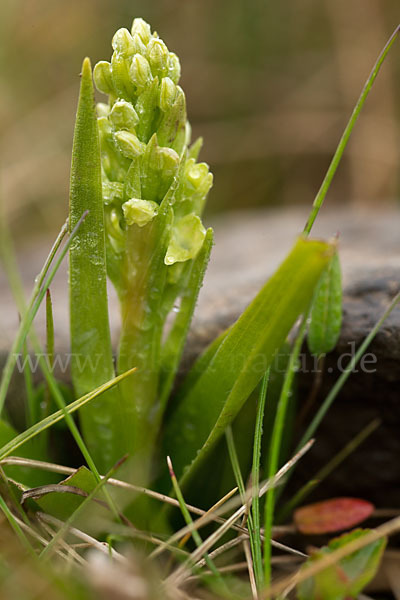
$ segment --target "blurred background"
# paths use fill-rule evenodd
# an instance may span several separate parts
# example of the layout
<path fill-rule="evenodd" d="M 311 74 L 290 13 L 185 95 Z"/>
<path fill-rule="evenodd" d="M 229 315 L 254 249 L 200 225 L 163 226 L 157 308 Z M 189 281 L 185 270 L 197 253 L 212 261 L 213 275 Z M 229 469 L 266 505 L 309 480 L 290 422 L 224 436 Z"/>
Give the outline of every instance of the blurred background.
<path fill-rule="evenodd" d="M 356 100 L 379 51 L 400 20 L 399 0 L 292 0 L 283 3 L 262 0 L 48 0 L 0 0 L 0 175 L 2 206 L 20 244 L 34 236 L 58 231 L 67 214 L 69 165 L 81 61 L 86 54 L 94 61 L 111 58 L 111 38 L 118 27 L 129 27 L 134 16 L 143 16 L 181 59 L 183 70 L 182 84 L 188 97 L 188 110 L 194 136 L 202 134 L 206 140 L 201 158 L 209 163 L 215 175 L 215 185 L 208 204 L 208 216 L 223 211 L 253 207 L 311 203 Z M 330 193 L 329 202 L 379 207 L 394 204 L 399 195 L 400 43 L 387 60 L 356 129 Z"/>

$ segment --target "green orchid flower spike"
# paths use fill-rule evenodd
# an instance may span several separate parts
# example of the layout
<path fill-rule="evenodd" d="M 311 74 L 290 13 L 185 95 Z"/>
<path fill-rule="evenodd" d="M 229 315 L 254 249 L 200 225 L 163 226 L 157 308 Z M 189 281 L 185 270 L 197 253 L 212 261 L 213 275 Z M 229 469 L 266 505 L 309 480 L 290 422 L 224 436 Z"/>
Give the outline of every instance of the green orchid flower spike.
<path fill-rule="evenodd" d="M 93 71 L 95 84 L 99 91 L 108 95 L 108 103 L 97 104 L 98 126 L 100 138 L 107 272 L 118 293 L 121 306 L 122 327 L 118 360 L 118 373 L 137 366 L 137 372 L 121 384 L 121 408 L 125 424 L 128 448 L 131 453 L 148 455 L 157 434 L 161 418 L 179 360 L 212 245 L 212 231 L 204 228 L 201 217 L 213 179 L 207 164 L 197 162 L 202 140 L 190 146 L 191 128 L 187 119 L 185 94 L 179 84 L 181 68 L 179 60 L 143 19 L 135 19 L 130 32 L 124 28 L 117 31 L 112 41 L 113 53 L 110 62 L 98 62 Z M 165 339 L 165 323 L 170 313 L 174 319 Z"/>

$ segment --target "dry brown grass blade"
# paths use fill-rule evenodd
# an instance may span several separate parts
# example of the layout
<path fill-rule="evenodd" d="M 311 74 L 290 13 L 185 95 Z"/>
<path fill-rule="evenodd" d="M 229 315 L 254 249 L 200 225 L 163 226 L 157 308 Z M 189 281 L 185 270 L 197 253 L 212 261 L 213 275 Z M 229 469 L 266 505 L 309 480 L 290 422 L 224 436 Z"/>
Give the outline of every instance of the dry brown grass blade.
<path fill-rule="evenodd" d="M 64 539 L 60 539 L 59 546 L 71 557 L 80 565 L 86 567 L 88 563 L 76 550 L 73 546 L 68 544 Z M 50 538 L 54 537 L 56 531 L 46 523 L 42 521 L 40 524 L 41 526 Z M 45 545 L 47 545 L 47 540 Z"/>
<path fill-rule="evenodd" d="M 245 503 L 227 520 L 220 519 L 220 511 L 217 511 L 202 519 L 200 526 L 204 526 L 211 521 L 223 522 L 221 526 L 212 536 L 219 532 L 218 531 L 222 531 L 220 537 L 230 528 L 234 528 L 244 533 L 249 534 L 247 530 L 236 524 L 236 521 L 245 514 L 248 504 L 251 500 L 252 489 L 246 494 Z M 269 489 L 276 486 L 279 482 L 295 463 L 302 458 L 307 451 L 312 447 L 315 440 L 311 439 L 283 466 L 273 478 L 265 482 L 260 488 L 260 498 Z M 172 544 L 191 531 L 191 529 L 199 527 L 199 519 L 194 521 L 191 528 L 184 527 L 173 535 L 168 539 L 168 544 Z M 243 502 L 240 497 L 229 500 L 223 507 L 224 512 L 235 508 Z M 284 545 L 273 540 L 272 543 L 277 548 L 295 553 L 303 556 L 305 555 Z M 163 552 L 163 547 L 161 546 L 149 556 L 154 557 Z"/>
<path fill-rule="evenodd" d="M 106 542 L 100 542 L 96 539 L 74 527 L 70 527 L 69 532 L 74 536 L 90 545 L 101 552 L 110 556 L 110 551 L 112 558 L 125 565 L 129 565 L 129 561 L 122 555 L 112 548 L 111 550 Z M 64 525 L 63 521 L 45 513 L 38 511 L 35 515 L 40 523 L 46 523 L 54 526 L 58 528 L 62 527 Z"/>
<path fill-rule="evenodd" d="M 256 582 L 255 577 L 252 557 L 251 553 L 250 546 L 246 539 L 243 543 L 243 547 L 246 560 L 246 563 L 248 571 L 250 584 L 252 595 L 253 600 L 258 600 L 258 595 Z"/>
<path fill-rule="evenodd" d="M 76 473 L 76 469 L 53 463 L 14 456 L 10 456 L 3 459 L 0 464 L 21 466 L 39 469 L 66 475 L 71 475 Z M 133 492 L 146 495 L 159 501 L 179 508 L 179 504 L 177 500 L 168 496 L 143 487 L 137 486 L 117 479 L 109 478 L 108 484 L 119 488 L 133 491 Z M 186 503 L 189 512 L 203 517 L 208 513 L 210 517 L 210 521 L 214 521 L 223 524 L 225 519 L 214 512 L 207 511 Z M 272 540 L 272 545 L 279 549 L 288 552 L 292 552 L 300 556 L 306 556 L 274 540 Z M 248 536 L 248 529 L 238 524 L 234 524 L 232 528 Z M 285 527 L 278 527 L 273 529 L 273 533 L 279 534 L 287 532 Z M 227 509 L 235 509 L 240 503 L 238 499 L 230 504 Z M 184 528 L 177 536 L 176 540 L 189 532 Z M 292 464 L 290 460 L 283 468 L 286 472 Z M 310 442 L 304 449 L 304 453 L 308 450 L 312 442 Z M 266 492 L 266 488 L 261 487 L 260 495 Z M 172 544 L 165 544 L 165 549 L 171 549 Z M 303 449 L 297 456 L 301 458 Z M 298 460 L 295 456 L 292 460 Z"/>
<path fill-rule="evenodd" d="M 14 519 L 23 530 L 31 537 L 45 547 L 49 542 L 33 528 L 27 525 L 25 522 L 15 515 L 14 514 Z M 63 551 L 59 550 L 58 549 L 57 553 L 61 558 L 65 559 L 66 557 Z"/>
<path fill-rule="evenodd" d="M 212 507 L 205 512 L 203 517 L 200 517 L 199 522 L 200 523 L 202 518 L 203 518 L 216 511 L 231 498 L 237 492 L 238 488 L 236 487 L 235 487 L 222 498 L 215 503 Z M 186 544 L 190 537 L 190 535 L 188 532 L 181 540 L 179 544 L 180 547 L 182 547 Z"/>
<path fill-rule="evenodd" d="M 214 532 L 197 548 L 193 551 L 189 558 L 169 576 L 166 581 L 177 586 L 181 585 L 190 574 L 191 570 L 191 564 L 195 564 L 200 558 L 204 554 L 228 531 L 245 512 L 247 508 L 248 499 L 246 497 L 246 502 L 241 506 Z M 287 472 L 311 447 L 315 440 L 310 440 L 301 450 L 280 469 L 276 475 L 261 486 L 260 491 L 260 496 L 266 492 L 271 487 L 276 486 L 279 481 Z M 168 541 L 171 543 L 173 536 Z M 192 524 L 196 526 L 197 521 Z M 204 518 L 203 525 L 206 520 Z"/>
<path fill-rule="evenodd" d="M 1 460 L 0 464 L 4 464 L 21 466 L 34 468 L 66 475 L 71 475 L 76 473 L 77 469 L 53 463 L 14 456 L 10 456 Z M 133 492 L 146 495 L 159 501 L 179 508 L 179 503 L 176 499 L 144 487 L 134 485 L 114 478 L 110 478 L 107 483 L 115 487 L 133 491 Z M 203 510 L 189 504 L 186 505 L 189 511 L 202 517 L 207 511 Z"/>
<path fill-rule="evenodd" d="M 209 557 L 213 559 L 219 556 L 225 552 L 239 545 L 249 537 L 244 534 L 241 534 L 229 541 L 215 549 L 213 552 L 209 553 Z M 199 568 L 205 566 L 205 561 L 203 558 L 194 565 Z"/>

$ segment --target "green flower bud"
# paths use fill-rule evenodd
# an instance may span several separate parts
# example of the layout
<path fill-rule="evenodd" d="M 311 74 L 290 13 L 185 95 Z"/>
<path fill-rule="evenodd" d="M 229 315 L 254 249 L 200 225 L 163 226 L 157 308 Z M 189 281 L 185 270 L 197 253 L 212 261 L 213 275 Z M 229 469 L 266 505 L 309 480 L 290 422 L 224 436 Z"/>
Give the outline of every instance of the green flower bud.
<path fill-rule="evenodd" d="M 205 163 L 194 163 L 194 158 L 192 163 L 191 159 L 187 162 L 187 166 L 186 173 L 187 180 L 194 190 L 198 190 L 202 189 L 204 185 L 208 187 L 209 178 L 211 174 L 209 172 L 209 166 Z"/>
<path fill-rule="evenodd" d="M 139 93 L 145 89 L 152 81 L 152 76 L 150 67 L 149 63 L 143 55 L 139 54 L 135 54 L 132 60 L 130 68 L 130 77 L 132 82 L 136 87 Z"/>
<path fill-rule="evenodd" d="M 125 237 L 124 232 L 121 227 L 120 220 L 120 216 L 119 212 L 114 208 L 105 210 L 105 217 L 106 229 L 108 240 L 111 246 L 115 253 L 119 253 L 123 251 L 125 244 Z"/>
<path fill-rule="evenodd" d="M 108 181 L 103 176 L 102 183 L 102 188 L 103 198 L 105 205 L 110 204 L 114 202 L 118 202 L 118 203 L 122 201 L 124 197 L 124 185 L 121 183 Z"/>
<path fill-rule="evenodd" d="M 125 194 L 125 198 L 142 198 L 141 187 L 140 162 L 140 156 L 132 161 L 125 179 L 125 188 L 124 190 Z"/>
<path fill-rule="evenodd" d="M 124 181 L 126 173 L 125 166 L 121 163 L 126 161 L 126 159 L 121 157 L 116 150 L 111 126 L 109 120 L 105 117 L 98 118 L 98 126 L 101 145 L 102 164 L 103 170 L 107 177 L 111 181 Z M 128 165 L 126 169 L 130 166 Z"/>
<path fill-rule="evenodd" d="M 171 52 L 169 53 L 168 68 L 168 75 L 172 80 L 175 84 L 178 84 L 180 79 L 181 73 L 181 67 L 180 62 L 178 57 L 175 53 Z"/>
<path fill-rule="evenodd" d="M 116 52 L 124 58 L 128 58 L 135 53 L 135 47 L 132 36 L 129 31 L 125 28 L 120 28 L 115 34 L 112 40 L 112 46 L 115 52 Z"/>
<path fill-rule="evenodd" d="M 116 130 L 121 130 L 125 129 L 128 130 L 133 130 L 135 126 L 138 122 L 139 118 L 136 112 L 131 103 L 127 102 L 123 100 L 118 100 L 120 101 L 115 102 L 113 106 L 109 115 L 109 119 Z"/>
<path fill-rule="evenodd" d="M 146 225 L 155 217 L 158 212 L 159 206 L 156 202 L 138 199 L 133 198 L 124 203 L 122 207 L 126 222 L 130 226 L 135 224 L 141 227 Z"/>
<path fill-rule="evenodd" d="M 184 145 L 186 137 L 186 103 L 185 96 L 182 89 L 178 86 L 176 88 L 176 98 L 172 106 L 165 112 L 157 131 L 157 135 L 160 146 L 170 146 L 180 154 Z"/>
<path fill-rule="evenodd" d="M 202 213 L 206 197 L 213 184 L 213 176 L 209 171 L 209 166 L 205 163 L 200 163 L 196 164 L 194 159 L 189 159 L 186 164 L 183 193 L 185 198 L 189 200 L 190 204 L 192 210 L 199 214 Z"/>
<path fill-rule="evenodd" d="M 144 56 L 145 56 L 146 52 L 146 47 L 142 40 L 142 39 L 139 34 L 135 33 L 132 37 L 132 39 L 134 50 L 134 54 L 140 54 Z"/>
<path fill-rule="evenodd" d="M 169 55 L 168 48 L 162 40 L 155 38 L 153 38 L 149 43 L 147 47 L 147 57 L 150 64 L 153 75 L 163 76 L 167 74 L 168 70 Z"/>
<path fill-rule="evenodd" d="M 175 196 L 175 203 L 174 208 L 175 216 L 178 218 L 191 213 L 201 215 L 203 210 L 207 195 L 213 183 L 213 177 L 209 170 L 207 163 L 201 163 L 197 164 L 194 158 L 187 158 L 183 170 L 180 174 L 179 186 Z"/>
<path fill-rule="evenodd" d="M 206 231 L 199 217 L 193 214 L 189 214 L 180 219 L 178 222 L 174 223 L 171 239 L 164 261 L 166 265 L 171 265 L 177 262 L 183 262 L 190 259 L 195 258 L 203 243 L 206 233 Z"/>
<path fill-rule="evenodd" d="M 106 116 L 102 116 L 97 119 L 99 133 L 101 141 L 110 140 L 112 139 L 112 131 L 111 126 L 107 117 Z"/>
<path fill-rule="evenodd" d="M 99 118 L 104 117 L 108 117 L 108 116 L 110 112 L 110 108 L 108 104 L 104 103 L 97 103 L 96 108 L 97 114 Z"/>
<path fill-rule="evenodd" d="M 159 106 L 163 112 L 167 111 L 173 104 L 175 100 L 177 92 L 176 86 L 170 77 L 165 77 L 161 80 L 160 91 Z"/>
<path fill-rule="evenodd" d="M 111 70 L 113 85 L 118 97 L 128 101 L 131 101 L 135 93 L 130 77 L 128 61 L 116 52 L 114 52 L 111 61 Z"/>
<path fill-rule="evenodd" d="M 118 149 L 126 158 L 133 159 L 143 153 L 144 149 L 144 145 L 133 133 L 126 131 L 117 131 L 114 135 L 115 142 Z"/>
<path fill-rule="evenodd" d="M 143 43 L 147 45 L 151 38 L 152 38 L 150 25 L 141 18 L 135 18 L 133 22 L 131 32 L 133 37 L 137 33 L 140 37 Z"/>
<path fill-rule="evenodd" d="M 159 146 L 157 142 L 157 136 L 154 134 L 148 144 L 142 159 L 142 173 L 147 176 L 142 176 L 142 196 L 148 199 L 160 202 L 170 187 L 178 169 L 180 160 L 178 154 L 173 150 L 169 148 Z"/>
<path fill-rule="evenodd" d="M 148 142 L 154 132 L 155 118 L 157 117 L 159 96 L 159 85 L 158 78 L 154 78 L 152 82 L 140 95 L 136 103 L 135 108 L 139 118 L 139 122 L 136 129 L 136 133 L 141 141 Z"/>
<path fill-rule="evenodd" d="M 96 86 L 99 91 L 108 94 L 114 94 L 114 89 L 111 71 L 111 65 L 106 61 L 101 61 L 96 64 L 93 73 L 94 81 Z"/>

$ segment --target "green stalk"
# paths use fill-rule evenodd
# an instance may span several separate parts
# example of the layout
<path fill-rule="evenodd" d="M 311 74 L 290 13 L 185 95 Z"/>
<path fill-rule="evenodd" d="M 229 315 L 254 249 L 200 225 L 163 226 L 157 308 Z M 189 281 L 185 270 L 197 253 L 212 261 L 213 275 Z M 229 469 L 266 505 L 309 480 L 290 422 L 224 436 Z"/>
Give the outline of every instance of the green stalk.
<path fill-rule="evenodd" d="M 161 268 L 167 248 L 172 217 L 172 209 L 167 202 L 160 207 L 160 211 L 152 223 L 142 229 L 132 226 L 127 237 L 126 267 L 124 271 L 125 285 L 124 295 L 120 294 L 122 319 L 120 344 L 118 356 L 118 372 L 123 372 L 135 366 L 138 370 L 120 386 L 124 418 L 128 424 L 130 433 L 128 449 L 131 454 L 139 454 L 145 461 L 150 458 L 150 453 L 157 431 L 158 420 L 155 414 L 158 386 L 158 380 L 162 335 L 164 323 L 160 316 L 162 295 L 165 285 L 165 271 Z M 135 265 L 146 265 L 144 271 Z"/>
<path fill-rule="evenodd" d="M 57 237 L 41 271 L 35 281 L 35 285 L 26 308 L 23 299 L 23 291 L 22 284 L 19 278 L 11 240 L 7 230 L 3 223 L 1 239 L 2 240 L 1 249 L 1 255 L 3 263 L 22 317 L 17 335 L 14 341 L 3 370 L 0 386 L 0 415 L 3 409 L 5 400 L 18 354 L 23 346 L 35 316 L 43 298 L 59 266 L 67 251 L 72 240 L 78 229 L 77 226 L 71 234 L 68 242 L 51 272 L 50 278 L 44 288 L 44 294 L 42 288 L 56 254 L 68 230 L 68 226 L 66 222 Z"/>
<path fill-rule="evenodd" d="M 169 396 L 182 354 L 188 331 L 194 311 L 198 296 L 204 277 L 210 256 L 213 242 L 213 233 L 212 229 L 208 229 L 204 243 L 198 255 L 193 261 L 186 286 L 181 297 L 179 311 L 176 316 L 168 336 L 162 348 L 160 382 L 159 388 L 160 398 L 160 417 L 164 410 Z"/>
<path fill-rule="evenodd" d="M 269 479 L 275 476 L 278 470 L 282 437 L 287 408 L 289 400 L 294 377 L 298 366 L 298 360 L 307 327 L 307 315 L 304 315 L 290 356 L 278 404 L 268 458 L 267 475 Z M 264 571 L 265 585 L 269 587 L 271 579 L 271 544 L 275 499 L 275 488 L 270 488 L 266 494 L 264 530 Z"/>
<path fill-rule="evenodd" d="M 332 388 L 307 429 L 297 447 L 299 449 L 313 437 L 316 431 L 327 412 L 339 393 L 355 367 L 363 355 L 385 321 L 400 301 L 400 293 L 394 297 L 389 306 L 360 346 Z"/>
<path fill-rule="evenodd" d="M 195 543 L 198 548 L 202 545 L 203 541 L 197 529 L 193 525 L 193 520 L 188 509 L 178 482 L 174 472 L 170 457 L 168 455 L 167 462 L 169 471 L 174 491 L 177 499 L 184 519 L 186 524 L 190 529 L 191 534 Z M 220 574 L 214 563 L 207 553 L 203 557 L 210 570 L 217 579 L 222 583 L 222 579 Z"/>
<path fill-rule="evenodd" d="M 54 363 L 54 347 L 55 349 L 54 340 L 54 324 L 53 313 L 52 300 L 51 296 L 50 289 L 47 289 L 46 294 L 46 349 L 49 365 L 51 369 L 53 369 Z"/>
<path fill-rule="evenodd" d="M 231 426 L 229 425 L 225 431 L 225 436 L 229 455 L 237 487 L 238 487 L 241 499 L 243 505 L 247 504 L 245 484 L 244 483 L 234 440 Z M 255 563 L 258 558 L 257 537 L 255 530 L 253 515 L 253 509 L 249 509 L 247 516 L 247 521 L 250 544 L 253 560 L 254 575 L 256 580 L 257 588 L 261 587 L 262 576 L 262 562 L 261 565 L 261 575 L 259 569 L 259 565 Z M 258 525 L 258 536 L 260 536 L 260 528 Z M 255 500 L 252 497 L 252 502 Z M 261 545 L 259 547 L 261 550 Z"/>
<path fill-rule="evenodd" d="M 50 269 L 50 262 L 48 268 L 50 271 L 48 275 L 40 278 L 42 285 L 41 289 L 37 293 L 29 308 L 25 313 L 22 319 L 19 330 L 13 345 L 13 348 L 6 363 L 2 384 L 5 380 L 4 389 L 4 398 L 7 391 L 13 368 L 15 364 L 17 353 L 20 352 L 28 334 L 38 309 L 61 263 L 69 249 L 74 238 L 86 217 L 85 212 L 77 222 L 66 244 L 55 262 L 54 266 Z M 67 410 L 64 400 L 53 374 L 41 350 L 39 342 L 34 331 L 32 331 L 31 336 L 33 347 L 39 358 L 39 364 L 44 376 L 51 394 L 59 408 L 62 411 L 67 424 L 82 454 L 97 480 L 101 479 L 95 463 L 74 421 Z"/>
<path fill-rule="evenodd" d="M 315 199 L 313 205 L 310 215 L 304 229 L 304 233 L 308 236 L 311 231 L 312 227 L 325 198 L 342 157 L 354 127 L 357 121 L 365 102 L 386 57 L 397 38 L 400 32 L 400 26 L 398 26 L 393 33 L 384 47 L 379 56 L 366 82 L 338 145 L 327 172 Z"/>
<path fill-rule="evenodd" d="M 261 447 L 265 407 L 270 372 L 269 368 L 263 378 L 260 393 L 257 410 L 256 422 L 254 438 L 252 472 L 251 476 L 252 488 L 252 523 L 248 526 L 254 531 L 250 539 L 256 583 L 258 591 L 262 589 L 264 584 L 264 575 L 262 565 L 262 550 L 260 512 L 259 494 Z"/>
<path fill-rule="evenodd" d="M 27 537 L 16 520 L 14 516 L 4 500 L 0 495 L 0 508 L 4 514 L 22 545 L 27 551 L 32 558 L 37 559 L 36 555 Z"/>
<path fill-rule="evenodd" d="M 370 423 L 349 442 L 344 448 L 316 473 L 314 477 L 298 490 L 294 496 L 282 507 L 277 516 L 278 523 L 284 521 L 305 498 L 344 461 L 352 453 L 356 450 L 358 446 L 364 442 L 377 428 L 380 424 L 380 420 L 376 419 Z"/>
<path fill-rule="evenodd" d="M 34 388 L 33 379 L 29 364 L 26 360 L 29 353 L 28 347 L 26 343 L 24 343 L 23 348 L 24 374 L 26 397 L 26 422 L 27 426 L 31 426 L 32 424 L 36 422 L 38 416 L 37 403 L 35 396 L 35 392 Z"/>

